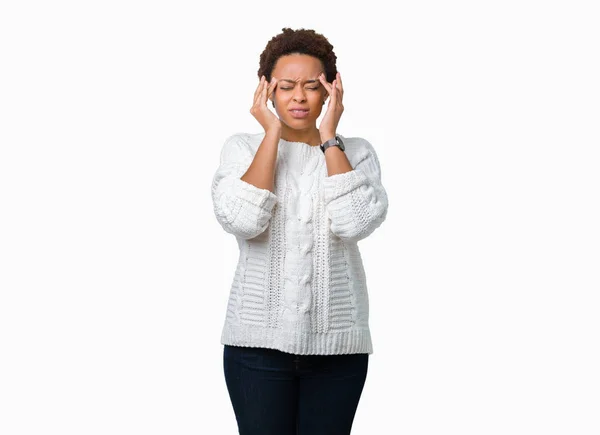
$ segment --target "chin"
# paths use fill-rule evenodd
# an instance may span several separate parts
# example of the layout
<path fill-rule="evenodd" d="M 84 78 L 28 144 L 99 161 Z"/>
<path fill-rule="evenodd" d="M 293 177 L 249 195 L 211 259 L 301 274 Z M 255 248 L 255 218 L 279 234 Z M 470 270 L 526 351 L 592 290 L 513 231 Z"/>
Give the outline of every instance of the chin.
<path fill-rule="evenodd" d="M 286 124 L 291 125 L 303 125 L 310 124 L 312 120 L 307 118 L 308 119 L 298 119 L 291 117 L 293 118 L 286 118 L 285 120 Z"/>

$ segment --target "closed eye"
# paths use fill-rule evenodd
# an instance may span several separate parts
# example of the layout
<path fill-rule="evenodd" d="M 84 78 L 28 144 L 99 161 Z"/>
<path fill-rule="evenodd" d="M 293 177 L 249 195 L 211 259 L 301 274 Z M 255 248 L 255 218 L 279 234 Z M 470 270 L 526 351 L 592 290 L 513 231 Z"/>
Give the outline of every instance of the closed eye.
<path fill-rule="evenodd" d="M 278 89 L 285 90 L 289 90 L 294 88 L 285 88 L 281 87 Z M 308 88 L 306 89 L 312 90 L 316 90 L 319 88 L 317 87 L 315 88 Z"/>

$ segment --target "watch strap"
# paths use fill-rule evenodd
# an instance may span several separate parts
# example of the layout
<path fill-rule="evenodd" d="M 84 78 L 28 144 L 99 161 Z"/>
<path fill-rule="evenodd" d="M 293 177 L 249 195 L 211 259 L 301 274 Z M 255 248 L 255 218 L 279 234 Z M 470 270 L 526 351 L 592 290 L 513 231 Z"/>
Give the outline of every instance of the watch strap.
<path fill-rule="evenodd" d="M 324 154 L 328 147 L 335 146 L 336 146 L 341 149 L 339 142 L 339 137 L 337 134 L 335 137 L 326 141 L 322 144 L 319 146 Z"/>

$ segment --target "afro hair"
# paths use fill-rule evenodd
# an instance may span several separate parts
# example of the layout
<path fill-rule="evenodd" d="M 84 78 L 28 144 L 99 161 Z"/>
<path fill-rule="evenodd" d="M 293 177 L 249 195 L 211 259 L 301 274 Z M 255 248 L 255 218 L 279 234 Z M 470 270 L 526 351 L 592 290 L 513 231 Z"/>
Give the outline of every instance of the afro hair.
<path fill-rule="evenodd" d="M 275 36 L 269 41 L 260 56 L 258 75 L 259 78 L 264 75 L 267 81 L 271 81 L 271 74 L 279 57 L 291 54 L 304 54 L 312 56 L 319 59 L 323 65 L 327 82 L 333 82 L 337 75 L 336 61 L 337 57 L 333 50 L 333 45 L 322 35 L 310 29 L 302 29 L 294 30 L 290 28 L 282 28 L 282 33 Z"/>

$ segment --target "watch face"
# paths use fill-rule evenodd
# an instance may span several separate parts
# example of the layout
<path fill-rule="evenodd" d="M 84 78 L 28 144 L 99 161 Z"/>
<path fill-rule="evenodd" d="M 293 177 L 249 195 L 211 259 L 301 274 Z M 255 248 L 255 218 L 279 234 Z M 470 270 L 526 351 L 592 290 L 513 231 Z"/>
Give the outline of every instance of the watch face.
<path fill-rule="evenodd" d="M 339 145 L 339 147 L 343 152 L 345 149 L 345 147 L 343 142 L 339 136 L 336 137 L 336 138 Z"/>

